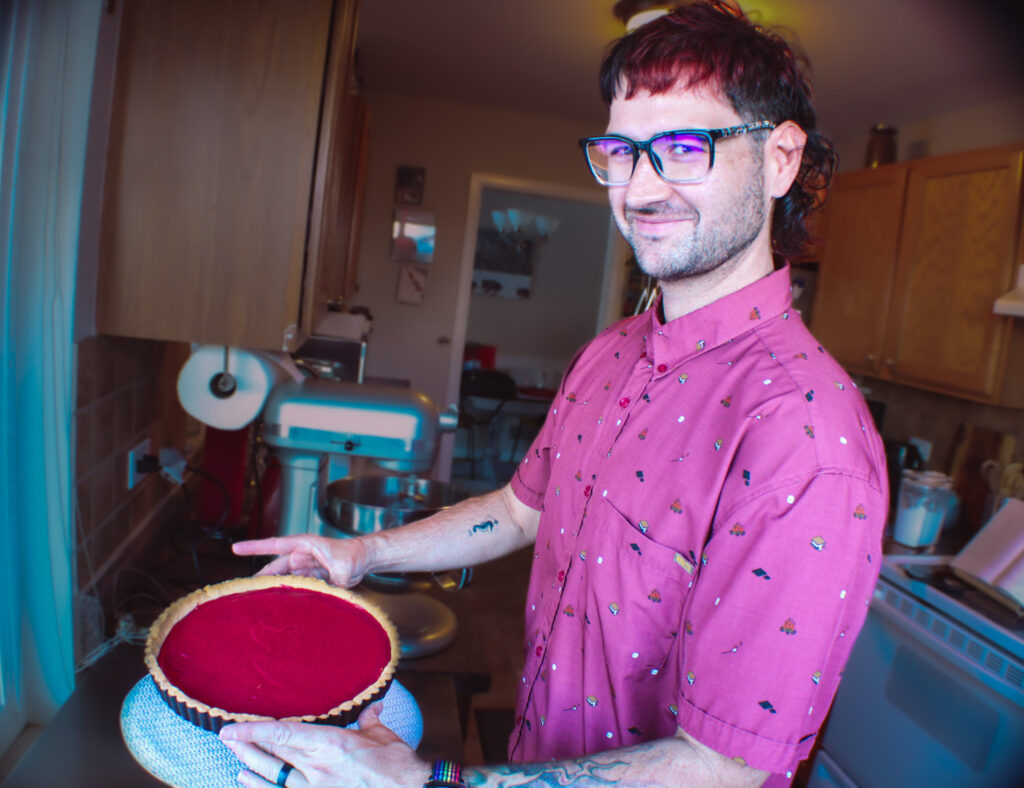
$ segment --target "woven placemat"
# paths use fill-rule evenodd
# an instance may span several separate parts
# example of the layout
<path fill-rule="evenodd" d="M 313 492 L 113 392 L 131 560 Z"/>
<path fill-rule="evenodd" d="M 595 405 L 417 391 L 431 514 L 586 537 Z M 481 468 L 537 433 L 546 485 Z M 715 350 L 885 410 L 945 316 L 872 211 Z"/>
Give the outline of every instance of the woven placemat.
<path fill-rule="evenodd" d="M 158 779 L 176 788 L 232 788 L 237 785 L 237 775 L 245 767 L 214 733 L 202 729 L 183 719 L 170 709 L 160 695 L 151 677 L 147 675 L 136 684 L 126 697 L 122 706 L 120 720 L 122 734 L 129 751 L 144 769 Z M 423 731 L 423 721 L 418 705 L 410 693 L 396 681 L 392 682 L 382 701 L 381 722 L 414 749 L 419 745 Z M 355 722 L 349 728 L 359 728 Z"/>

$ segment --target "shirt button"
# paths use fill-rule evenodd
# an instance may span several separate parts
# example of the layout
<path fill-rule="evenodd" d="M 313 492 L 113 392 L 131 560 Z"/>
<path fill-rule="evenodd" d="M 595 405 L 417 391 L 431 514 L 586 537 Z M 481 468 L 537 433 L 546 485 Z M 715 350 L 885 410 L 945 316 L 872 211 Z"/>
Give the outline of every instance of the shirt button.
<path fill-rule="evenodd" d="M 667 369 L 667 365 L 665 364 L 659 364 L 657 367 L 657 371 L 660 373 L 664 373 Z"/>
<path fill-rule="evenodd" d="M 592 492 L 592 487 L 591 485 L 587 485 L 584 490 L 584 493 L 585 497 L 590 497 L 590 496 Z"/>
<path fill-rule="evenodd" d="M 620 399 L 619 404 L 620 408 L 625 408 L 629 405 L 630 401 L 629 397 L 624 397 Z"/>

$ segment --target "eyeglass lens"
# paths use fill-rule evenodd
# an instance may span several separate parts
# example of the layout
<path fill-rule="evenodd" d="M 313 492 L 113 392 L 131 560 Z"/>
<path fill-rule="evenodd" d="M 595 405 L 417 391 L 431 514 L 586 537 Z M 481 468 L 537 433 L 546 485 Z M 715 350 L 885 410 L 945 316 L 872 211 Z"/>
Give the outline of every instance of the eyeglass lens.
<path fill-rule="evenodd" d="M 652 163 L 667 180 L 680 182 L 700 180 L 706 176 L 710 168 L 711 141 L 708 136 L 690 132 L 661 134 L 650 141 L 649 151 L 657 159 Z M 611 137 L 590 142 L 586 149 L 589 160 L 598 179 L 609 185 L 622 185 L 630 181 L 637 158 L 634 153 L 640 146 Z"/>

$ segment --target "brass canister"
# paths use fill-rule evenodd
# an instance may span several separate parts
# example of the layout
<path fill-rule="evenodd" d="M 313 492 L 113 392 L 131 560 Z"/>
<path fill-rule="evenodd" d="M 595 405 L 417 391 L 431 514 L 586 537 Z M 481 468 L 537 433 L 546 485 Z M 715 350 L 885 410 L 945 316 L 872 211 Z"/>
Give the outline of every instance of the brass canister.
<path fill-rule="evenodd" d="M 871 128 L 865 159 L 865 168 L 873 168 L 896 161 L 897 155 L 897 131 L 895 127 L 884 124 L 878 124 Z"/>

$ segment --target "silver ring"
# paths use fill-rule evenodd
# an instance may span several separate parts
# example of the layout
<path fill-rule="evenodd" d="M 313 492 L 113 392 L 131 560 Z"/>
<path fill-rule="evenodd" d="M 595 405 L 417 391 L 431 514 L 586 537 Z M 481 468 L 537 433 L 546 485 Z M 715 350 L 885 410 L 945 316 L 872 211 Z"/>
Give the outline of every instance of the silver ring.
<path fill-rule="evenodd" d="M 276 781 L 276 786 L 285 786 L 288 777 L 294 768 L 293 765 L 285 762 L 282 765 L 277 776 Z"/>

